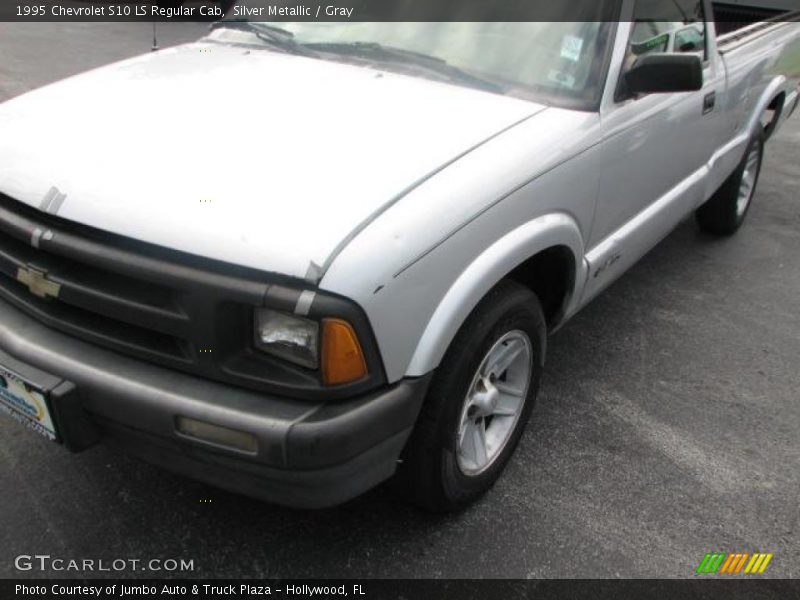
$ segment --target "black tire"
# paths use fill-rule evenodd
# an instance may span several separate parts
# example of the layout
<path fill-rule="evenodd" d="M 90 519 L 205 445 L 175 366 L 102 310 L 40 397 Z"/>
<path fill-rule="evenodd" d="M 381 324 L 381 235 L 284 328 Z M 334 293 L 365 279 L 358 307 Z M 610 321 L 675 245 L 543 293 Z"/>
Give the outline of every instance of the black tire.
<path fill-rule="evenodd" d="M 742 225 L 750 209 L 756 190 L 763 162 L 765 135 L 760 129 L 751 139 L 740 164 L 733 173 L 707 202 L 696 211 L 696 219 L 702 231 L 718 235 L 728 236 L 735 233 Z M 758 151 L 758 164 L 747 204 L 743 211 L 739 209 L 739 198 L 748 164 L 748 159 L 754 150 Z"/>
<path fill-rule="evenodd" d="M 454 339 L 434 377 L 418 421 L 407 445 L 393 483 L 395 489 L 413 503 L 432 511 L 441 512 L 459 509 L 474 501 L 492 487 L 511 457 L 529 419 L 539 388 L 546 347 L 546 324 L 539 301 L 531 291 L 516 282 L 506 280 L 495 287 L 472 312 Z M 510 432 L 504 445 L 484 472 L 474 475 L 465 475 L 456 459 L 458 431 L 465 399 L 478 369 L 486 355 L 505 334 L 515 331 L 524 332 L 530 340 L 532 374 L 517 421 Z"/>

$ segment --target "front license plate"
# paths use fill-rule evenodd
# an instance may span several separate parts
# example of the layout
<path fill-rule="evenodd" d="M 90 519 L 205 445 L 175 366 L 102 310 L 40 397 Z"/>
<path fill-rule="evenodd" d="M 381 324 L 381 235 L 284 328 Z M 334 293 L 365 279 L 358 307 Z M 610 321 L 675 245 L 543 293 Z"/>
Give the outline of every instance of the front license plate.
<path fill-rule="evenodd" d="M 58 439 L 48 404 L 46 392 L 31 384 L 15 373 L 0 365 L 0 411 L 4 412 L 31 429 L 53 441 Z"/>

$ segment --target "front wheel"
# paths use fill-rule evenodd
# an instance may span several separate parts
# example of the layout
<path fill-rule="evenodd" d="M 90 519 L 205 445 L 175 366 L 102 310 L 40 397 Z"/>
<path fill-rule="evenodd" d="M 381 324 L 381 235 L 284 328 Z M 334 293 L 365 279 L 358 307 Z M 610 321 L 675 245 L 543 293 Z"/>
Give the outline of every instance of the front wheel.
<path fill-rule="evenodd" d="M 407 498 L 427 509 L 438 511 L 454 510 L 474 501 L 495 483 L 512 455 L 532 411 L 540 382 L 546 342 L 546 325 L 538 299 L 526 288 L 512 281 L 504 281 L 489 293 L 468 318 L 448 350 L 433 380 L 419 420 L 406 448 L 394 483 Z"/>
<path fill-rule="evenodd" d="M 751 139 L 742 161 L 734 172 L 723 184 L 710 200 L 698 209 L 696 216 L 700 228 L 704 231 L 718 235 L 731 235 L 737 231 L 743 223 L 752 203 L 759 177 L 763 159 L 765 136 L 763 131 L 759 131 Z"/>

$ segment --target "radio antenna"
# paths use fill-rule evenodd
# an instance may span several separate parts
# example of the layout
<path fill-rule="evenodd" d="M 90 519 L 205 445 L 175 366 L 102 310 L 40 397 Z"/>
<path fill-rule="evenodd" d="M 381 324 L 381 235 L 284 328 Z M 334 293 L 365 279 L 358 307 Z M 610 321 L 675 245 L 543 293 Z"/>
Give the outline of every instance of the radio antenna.
<path fill-rule="evenodd" d="M 152 26 L 153 24 L 153 41 L 151 51 L 155 51 L 159 50 L 157 39 L 157 34 L 156 21 L 153 21 Z"/>

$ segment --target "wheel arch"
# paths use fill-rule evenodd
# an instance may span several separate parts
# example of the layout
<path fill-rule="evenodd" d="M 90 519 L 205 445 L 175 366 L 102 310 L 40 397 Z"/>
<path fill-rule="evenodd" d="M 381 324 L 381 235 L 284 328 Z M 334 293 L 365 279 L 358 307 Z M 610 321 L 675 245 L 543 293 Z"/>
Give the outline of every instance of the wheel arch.
<path fill-rule="evenodd" d="M 781 75 L 774 78 L 766 88 L 755 105 L 754 109 L 748 120 L 746 132 L 754 132 L 761 126 L 761 122 L 763 118 L 770 110 L 774 111 L 772 117 L 765 127 L 766 140 L 768 139 L 778 130 L 785 120 L 785 116 L 784 109 L 787 98 L 789 98 L 790 86 L 789 82 L 785 76 Z"/>
<path fill-rule="evenodd" d="M 528 287 L 541 298 L 550 330 L 557 327 L 570 312 L 580 294 L 581 284 L 585 279 L 584 243 L 580 228 L 573 217 L 565 213 L 552 213 L 532 220 L 511 231 L 482 252 L 459 276 L 440 302 L 428 323 L 413 353 L 406 375 L 412 377 L 424 375 L 437 367 L 458 331 L 480 301 L 503 279 L 510 278 Z M 555 282 L 556 290 L 547 295 L 545 277 Z"/>

